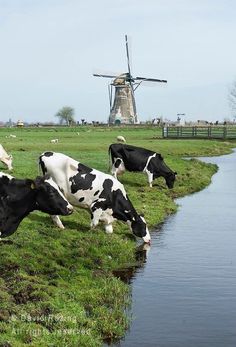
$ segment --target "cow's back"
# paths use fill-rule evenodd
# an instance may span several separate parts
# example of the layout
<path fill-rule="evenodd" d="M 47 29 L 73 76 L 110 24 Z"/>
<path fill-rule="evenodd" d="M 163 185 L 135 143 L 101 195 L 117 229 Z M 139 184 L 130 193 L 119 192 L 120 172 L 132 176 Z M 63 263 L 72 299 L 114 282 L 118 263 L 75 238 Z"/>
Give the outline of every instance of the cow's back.
<path fill-rule="evenodd" d="M 120 190 L 126 197 L 126 193 L 123 185 L 112 176 L 95 169 L 90 168 L 68 156 L 61 153 L 49 152 L 45 152 L 40 157 L 40 164 L 44 173 L 49 173 L 58 185 L 63 191 L 64 194 L 71 204 L 79 206 L 89 206 L 92 202 L 98 198 L 100 193 L 104 190 L 104 185 L 112 186 L 112 190 Z"/>
<path fill-rule="evenodd" d="M 130 145 L 122 144 L 111 144 L 109 148 L 112 158 L 120 158 L 123 160 L 125 167 L 128 171 L 143 171 L 147 163 L 148 158 L 156 153 L 153 151 L 138 147 Z"/>

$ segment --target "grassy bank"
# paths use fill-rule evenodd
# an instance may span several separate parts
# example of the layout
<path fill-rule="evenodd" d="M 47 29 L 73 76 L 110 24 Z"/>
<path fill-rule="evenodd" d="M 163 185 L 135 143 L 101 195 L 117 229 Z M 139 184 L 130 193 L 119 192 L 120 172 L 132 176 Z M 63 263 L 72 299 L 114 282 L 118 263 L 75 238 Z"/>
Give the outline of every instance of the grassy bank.
<path fill-rule="evenodd" d="M 90 217 L 88 211 L 78 210 L 69 217 L 61 217 L 66 229 L 62 231 L 55 228 L 47 215 L 40 213 L 33 213 L 23 221 L 15 234 L 0 243 L 0 346 L 100 346 L 104 338 L 122 337 L 129 323 L 124 311 L 130 300 L 129 287 L 113 275 L 113 270 L 135 263 L 135 250 L 137 243 L 125 224 L 118 222 L 114 225 L 114 234 L 106 235 L 101 226 L 91 231 L 89 227 Z M 116 136 L 120 134 L 126 137 L 127 143 L 152 149 L 162 154 L 167 164 L 179 174 L 173 190 L 167 190 L 163 179 L 154 180 L 154 187 L 149 189 L 145 174 L 127 172 L 121 179 L 136 209 L 144 215 L 150 228 L 163 221 L 166 216 L 176 211 L 176 206 L 173 199 L 202 189 L 209 184 L 212 176 L 217 170 L 215 165 L 205 164 L 195 160 L 184 161 L 182 156 L 208 156 L 229 153 L 233 145 L 229 143 L 203 140 L 163 140 L 159 138 L 160 132 L 155 128 L 131 129 L 78 127 L 69 129 L 65 128 L 35 129 L 0 129 L 0 142 L 14 157 L 14 176 L 35 178 L 38 172 L 37 162 L 39 154 L 47 150 L 53 150 L 65 153 L 96 169 L 107 172 L 108 166 L 108 157 L 107 152 L 109 144 L 116 141 Z M 50 144 L 52 138 L 59 138 L 59 144 Z M 5 138 L 9 133 L 16 134 L 16 138 Z M 1 170 L 7 172 L 2 164 Z"/>

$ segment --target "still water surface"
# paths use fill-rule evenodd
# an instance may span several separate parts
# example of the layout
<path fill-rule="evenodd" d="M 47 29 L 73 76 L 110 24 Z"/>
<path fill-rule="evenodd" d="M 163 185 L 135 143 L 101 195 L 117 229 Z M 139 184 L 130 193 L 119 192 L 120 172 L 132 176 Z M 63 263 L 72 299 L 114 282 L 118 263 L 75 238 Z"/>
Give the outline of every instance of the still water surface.
<path fill-rule="evenodd" d="M 115 346 L 138 347 L 136 346 L 154 347 L 236 347 L 236 341 L 236 151 L 233 154 L 219 157 L 201 159 L 207 162 L 216 163 L 220 170 L 215 174 L 209 187 L 202 191 L 178 200 L 179 209 L 177 213 L 166 220 L 160 230 L 152 232 L 152 246 L 147 255 L 146 263 L 136 271 L 131 280 L 132 292 L 132 312 L 133 322 L 124 339 Z"/>

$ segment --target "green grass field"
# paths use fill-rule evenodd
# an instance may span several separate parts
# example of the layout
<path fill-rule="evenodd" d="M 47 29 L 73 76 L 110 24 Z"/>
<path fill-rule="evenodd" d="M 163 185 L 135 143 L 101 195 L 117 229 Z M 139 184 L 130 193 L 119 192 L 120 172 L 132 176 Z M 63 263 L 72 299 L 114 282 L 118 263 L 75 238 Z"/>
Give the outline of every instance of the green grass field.
<path fill-rule="evenodd" d="M 0 346 L 92 346 L 101 346 L 104 339 L 122 337 L 129 325 L 129 318 L 125 311 L 131 300 L 129 286 L 113 275 L 113 270 L 135 265 L 135 250 L 140 241 L 136 241 L 126 225 L 120 222 L 114 223 L 114 234 L 106 235 L 101 225 L 94 230 L 90 230 L 90 214 L 85 210 L 77 210 L 70 216 L 61 218 L 66 230 L 60 230 L 54 227 L 48 215 L 36 211 L 24 219 L 15 234 L 0 242 Z M 178 173 L 174 190 L 168 190 L 163 179 L 155 180 L 153 189 L 148 187 L 146 175 L 140 173 L 125 173 L 121 179 L 136 210 L 144 215 L 150 229 L 162 221 L 170 214 L 176 211 L 177 207 L 173 199 L 202 189 L 210 183 L 212 175 L 217 171 L 216 165 L 206 164 L 194 159 L 186 161 L 181 158 L 187 156 L 203 156 L 218 155 L 230 152 L 235 143 L 201 140 L 162 140 L 160 130 L 156 128 L 117 128 L 81 127 L 73 128 L 0 129 L 0 142 L 14 157 L 12 174 L 19 178 L 35 178 L 38 174 L 38 156 L 46 150 L 62 152 L 87 165 L 108 173 L 108 146 L 115 141 L 117 135 L 125 136 L 127 143 L 154 150 L 163 155 L 167 164 Z M 51 144 L 50 139 L 59 138 L 59 144 Z M 8 172 L 4 166 L 0 163 L 0 171 Z M 15 134 L 17 138 L 5 138 L 10 134 Z"/>

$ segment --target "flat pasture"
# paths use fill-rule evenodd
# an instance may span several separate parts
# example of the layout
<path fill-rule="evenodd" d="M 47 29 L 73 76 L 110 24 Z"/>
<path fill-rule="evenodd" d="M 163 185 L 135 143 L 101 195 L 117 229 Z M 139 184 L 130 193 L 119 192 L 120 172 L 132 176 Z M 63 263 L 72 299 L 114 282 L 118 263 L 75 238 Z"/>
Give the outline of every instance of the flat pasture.
<path fill-rule="evenodd" d="M 114 233 L 108 236 L 100 225 L 94 230 L 90 229 L 90 213 L 86 210 L 77 209 L 71 216 L 61 218 L 66 228 L 62 231 L 53 226 L 49 216 L 36 211 L 23 220 L 16 233 L 0 242 L 0 346 L 101 346 L 104 339 L 114 339 L 122 337 L 129 325 L 130 317 L 124 312 L 131 299 L 129 286 L 113 275 L 113 270 L 136 265 L 135 252 L 136 247 L 141 244 L 141 240 L 136 240 L 124 223 L 118 222 L 114 223 Z M 161 130 L 155 127 L 123 128 L 78 126 L 73 128 L 56 127 L 46 128 L 0 129 L 0 142 L 8 152 L 13 155 L 13 175 L 19 178 L 34 178 L 39 175 L 38 158 L 43 151 L 54 151 L 64 153 L 89 166 L 107 173 L 109 165 L 108 154 L 109 145 L 115 142 L 118 135 L 124 136 L 128 144 L 151 149 L 162 154 L 167 165 L 178 173 L 174 189 L 169 190 L 161 178 L 154 181 L 154 188 L 149 188 L 145 174 L 127 172 L 120 178 L 136 210 L 144 215 L 150 229 L 161 222 L 178 208 L 174 200 L 175 198 L 201 190 L 210 183 L 212 175 L 218 170 L 215 165 L 205 164 L 195 159 L 185 161 L 183 157 L 209 156 L 229 153 L 236 143 L 211 140 L 166 140 L 161 138 Z M 5 166 L 0 162 L 0 171 L 7 172 Z M 58 139 L 58 143 L 51 143 L 51 139 Z M 17 136 L 9 139 L 9 134 L 13 134 Z"/>

